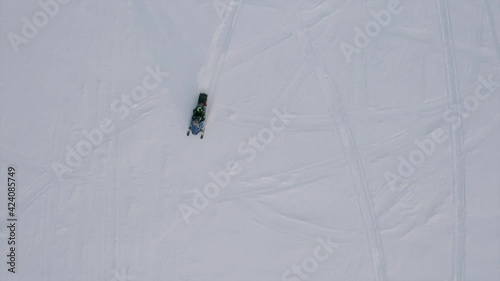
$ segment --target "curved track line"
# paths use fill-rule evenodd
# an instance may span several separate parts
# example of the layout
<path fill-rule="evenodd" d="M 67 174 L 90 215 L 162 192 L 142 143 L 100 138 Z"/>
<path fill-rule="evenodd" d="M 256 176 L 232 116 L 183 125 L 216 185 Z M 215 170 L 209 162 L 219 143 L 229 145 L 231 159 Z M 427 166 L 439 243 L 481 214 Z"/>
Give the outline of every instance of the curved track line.
<path fill-rule="evenodd" d="M 378 224 L 369 192 L 368 185 L 360 154 L 350 127 L 346 113 L 336 84 L 330 77 L 330 75 L 326 67 L 323 63 L 313 45 L 309 35 L 303 25 L 299 14 L 288 0 L 282 4 L 285 6 L 288 20 L 293 29 L 297 40 L 303 48 L 307 59 L 312 59 L 314 63 L 314 71 L 317 77 L 322 92 L 325 97 L 330 115 L 336 125 L 337 131 L 340 136 L 353 183 L 355 193 L 357 197 L 361 214 L 363 219 L 365 230 L 371 256 L 371 261 L 375 281 L 382 281 L 387 280 L 386 263 Z"/>
<path fill-rule="evenodd" d="M 493 15 L 491 11 L 491 6 L 489 0 L 483 0 L 483 3 L 487 17 L 489 26 L 490 26 L 492 38 L 493 39 L 497 57 L 497 64 L 500 64 L 500 43 L 497 36 L 495 23 Z"/>
<path fill-rule="evenodd" d="M 219 76 L 221 67 L 223 63 L 229 47 L 234 29 L 242 4 L 243 0 L 231 0 L 225 13 L 221 23 L 213 38 L 205 65 L 201 69 L 198 79 L 200 90 L 208 93 L 212 97 L 208 99 L 210 104 L 214 100 L 215 96 L 214 90 Z"/>
<path fill-rule="evenodd" d="M 227 60 L 221 72 L 226 72 L 255 57 L 267 50 L 290 38 L 293 34 L 286 23 L 280 25 L 273 29 L 257 37 L 242 47 L 238 49 L 228 53 Z M 333 3 L 330 1 L 324 1 L 310 9 L 303 12 L 302 22 L 308 27 L 313 27 L 322 20 L 339 10 L 348 0 L 340 0 Z"/>
<path fill-rule="evenodd" d="M 463 121 L 459 113 L 459 101 L 460 101 L 457 70 L 452 30 L 448 4 L 447 0 L 436 0 L 440 26 L 441 40 L 444 47 L 444 55 L 448 92 L 447 90 L 448 105 L 451 111 L 459 117 L 455 126 L 450 125 L 451 134 L 452 174 L 453 200 L 455 207 L 455 220 L 453 250 L 453 263 L 452 280 L 456 281 L 460 281 L 464 280 L 465 270 L 465 215 L 465 173 L 463 149 Z"/>
<path fill-rule="evenodd" d="M 388 195 L 384 198 L 380 199 L 378 203 L 376 201 L 377 217 L 380 218 L 385 215 L 398 203 L 401 198 L 411 190 L 410 186 L 413 186 L 416 181 L 421 170 L 421 168 L 417 168 L 413 174 L 413 175 L 406 179 L 409 184 L 407 188 L 403 188 L 389 196 Z M 476 136 L 470 137 L 464 141 L 464 152 L 467 153 L 473 150 L 479 144 L 485 140 L 489 135 L 486 134 L 486 132 L 495 132 L 495 128 L 497 127 L 500 120 L 493 121 L 480 131 Z M 435 158 L 431 161 L 442 161 L 446 156 L 445 152 L 441 150 L 435 152 Z M 389 190 L 389 185 L 385 184 L 381 190 Z"/>
<path fill-rule="evenodd" d="M 357 232 L 349 232 L 340 230 L 324 228 L 313 224 L 284 215 L 271 209 L 266 205 L 260 202 L 252 201 L 240 198 L 236 198 L 235 200 L 244 212 L 248 214 L 253 220 L 264 227 L 291 237 L 302 239 L 313 240 L 317 237 L 319 232 L 323 235 L 331 235 L 338 243 L 348 243 L 359 237 L 362 237 L 362 234 Z M 300 224 L 305 227 L 296 227 L 297 224 Z"/>

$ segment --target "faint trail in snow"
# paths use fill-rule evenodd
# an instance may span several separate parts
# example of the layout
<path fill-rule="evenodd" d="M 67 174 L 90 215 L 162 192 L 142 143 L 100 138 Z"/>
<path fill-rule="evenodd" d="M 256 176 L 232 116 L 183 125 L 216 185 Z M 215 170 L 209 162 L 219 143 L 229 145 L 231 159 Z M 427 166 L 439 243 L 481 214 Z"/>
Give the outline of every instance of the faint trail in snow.
<path fill-rule="evenodd" d="M 122 167 L 120 161 L 122 161 L 122 140 L 121 142 L 122 135 L 119 133 L 115 135 L 110 137 L 109 142 L 109 148 L 110 154 L 116 153 L 112 159 L 110 156 L 110 161 L 116 161 L 112 175 L 113 179 L 112 186 L 107 192 L 108 200 L 110 207 L 111 211 L 111 221 L 109 226 L 111 234 L 109 240 L 112 256 L 112 261 L 109 263 L 112 264 L 114 269 L 117 269 L 118 252 L 119 243 L 118 242 L 118 217 L 119 212 L 118 207 L 118 192 L 120 184 L 119 167 Z"/>
<path fill-rule="evenodd" d="M 53 243 L 51 243 L 52 239 L 48 238 L 53 234 L 48 231 L 48 229 L 51 224 L 46 221 L 52 219 L 50 211 L 50 206 L 46 206 L 50 204 L 49 200 L 45 200 L 42 204 L 42 210 L 38 214 L 40 217 L 41 226 L 42 230 L 40 232 L 43 238 L 43 249 L 41 254 L 44 258 L 42 260 L 42 268 L 41 280 L 50 280 L 50 268 L 47 264 L 48 260 L 51 255 L 52 245 L 48 245 Z"/>
<path fill-rule="evenodd" d="M 285 26 L 280 26 L 256 37 L 255 39 L 236 50 L 229 53 L 228 54 L 226 62 L 222 70 L 222 72 L 228 71 L 234 68 L 247 61 L 252 59 L 260 54 L 286 40 L 292 36 L 291 31 L 283 27 Z"/>
<path fill-rule="evenodd" d="M 260 0 L 245 0 L 245 4 L 248 5 L 252 5 L 254 6 L 267 8 L 274 9 L 279 11 L 282 7 L 278 1 Z M 309 10 L 313 10 L 319 6 L 325 4 L 326 2 L 330 2 L 330 0 L 325 0 L 315 3 L 307 3 L 313 6 Z M 303 1 L 306 2 L 308 1 Z M 313 2 L 315 1 L 310 1 Z"/>
<path fill-rule="evenodd" d="M 398 222 L 397 226 L 391 229 L 386 229 L 382 230 L 384 233 L 392 236 L 396 239 L 401 239 L 413 231 L 418 227 L 424 225 L 430 221 L 431 219 L 440 214 L 436 211 L 443 206 L 450 195 L 450 190 L 445 190 L 440 192 L 438 197 L 428 201 L 414 209 L 415 212 L 402 218 L 402 222 Z"/>
<path fill-rule="evenodd" d="M 52 168 L 53 167 L 48 167 L 36 180 L 24 189 L 26 191 L 19 195 L 19 203 L 24 207 L 20 209 L 19 213 L 20 215 L 26 210 L 43 194 L 49 190 L 55 185 L 57 186 L 61 184 L 56 177 Z M 150 110 L 142 115 L 131 121 L 133 124 L 151 112 Z M 172 63 L 163 59 L 159 59 L 159 61 L 162 61 L 164 65 L 172 65 Z M 150 26 L 154 26 L 148 24 L 146 30 L 155 30 Z M 7 212 L 1 212 L 0 217 L 7 216 Z M 138 6 L 142 9 L 136 9 L 142 13 L 145 8 L 141 6 Z M 138 4 L 143 3 L 140 1 L 134 1 L 134 4 Z M 117 77 L 118 75 L 114 71 L 112 77 Z M 166 43 L 166 40 L 158 39 L 160 41 Z M 57 163 L 62 163 L 64 159 L 62 159 Z M 105 142 L 99 146 L 103 146 L 107 141 Z M 155 36 L 151 36 L 152 38 L 156 38 Z M 160 46 L 165 44 L 157 44 Z M 144 17 L 149 20 L 149 17 Z M 174 109 L 178 109 L 175 106 Z M 59 119 L 59 112 L 58 117 Z"/>
<path fill-rule="evenodd" d="M 270 210 L 268 206 L 259 202 L 244 200 L 237 198 L 235 200 L 245 213 L 246 213 L 255 221 L 264 227 L 291 237 L 309 240 L 313 240 L 317 238 L 319 233 L 322 233 L 319 235 L 332 235 L 337 242 L 343 242 L 348 243 L 363 236 L 358 232 L 347 231 L 324 228 L 306 221 L 295 218 L 279 213 L 274 210 Z M 301 227 L 297 227 L 297 223 L 301 225 Z"/>
<path fill-rule="evenodd" d="M 201 91 L 207 93 L 209 96 L 209 103 L 213 103 L 216 94 L 214 90 L 219 76 L 221 67 L 224 61 L 232 36 L 239 13 L 241 9 L 243 0 L 231 0 L 227 8 L 221 23 L 219 27 L 214 35 L 208 55 L 207 60 L 205 64 L 200 71 L 198 79 L 199 86 Z"/>
<path fill-rule="evenodd" d="M 468 5 L 471 5 L 470 11 L 471 15 L 470 33 L 469 48 L 471 50 L 477 50 L 481 46 L 482 42 L 482 26 L 483 18 L 481 14 L 481 8 L 480 10 L 481 3 L 477 2 L 478 3 L 473 2 Z M 480 73 L 481 61 L 474 58 L 474 56 L 469 56 L 467 71 L 468 75 L 468 79 L 471 81 L 476 81 Z"/>
<path fill-rule="evenodd" d="M 321 132 L 334 130 L 335 126 L 333 125 L 329 116 L 301 115 L 303 116 L 297 115 L 297 118 L 295 119 L 293 124 L 288 125 L 287 132 L 306 132 L 304 131 L 312 132 L 316 131 Z M 219 108 L 219 115 L 223 117 L 217 118 L 217 122 L 223 124 L 239 128 L 244 127 L 249 127 L 259 129 L 265 127 L 269 123 L 269 119 L 267 116 L 251 115 L 240 114 L 240 115 L 232 119 L 226 118 L 230 111 L 230 110 L 224 108 L 224 109 Z M 294 99 L 291 95 L 289 99 Z M 224 114 L 220 114 L 221 112 Z"/>
<path fill-rule="evenodd" d="M 53 184 L 59 188 L 58 185 L 62 184 L 55 175 L 52 167 L 50 167 L 39 176 L 35 181 L 25 188 L 24 192 L 18 196 L 19 204 L 23 206 L 18 212 L 20 216 L 25 211 L 42 195 L 53 187 Z M 150 114 L 153 109 L 148 109 L 145 107 L 148 103 L 144 103 L 137 109 L 136 113 L 138 116 L 134 118 L 130 117 L 132 124 L 143 118 L 148 114 Z M 124 128 L 120 127 L 113 133 L 118 135 L 125 130 L 129 128 L 127 127 Z M 112 136 L 109 138 L 104 140 L 98 147 L 104 147 L 108 142 L 109 144 Z M 0 217 L 7 217 L 7 212 L 4 211 L 0 213 Z M 138 110 L 144 107 L 147 111 L 144 113 Z M 64 159 L 61 160 L 56 163 L 64 163 Z"/>
<path fill-rule="evenodd" d="M 257 37 L 253 40 L 242 47 L 227 54 L 226 62 L 221 72 L 226 72 L 255 57 L 265 51 L 290 38 L 293 34 L 290 28 L 287 24 L 283 24 Z M 343 6 L 348 0 L 340 0 L 335 2 L 325 1 L 317 5 L 311 9 L 304 12 L 303 13 L 302 21 L 306 27 L 312 27 L 325 18 L 329 16 Z"/>
<path fill-rule="evenodd" d="M 490 123 L 482 128 L 481 131 L 474 136 L 467 139 L 464 143 L 464 153 L 470 152 L 486 139 L 490 136 L 489 135 L 496 131 L 496 127 L 500 120 L 495 120 Z M 377 212 L 377 216 L 380 217 L 386 214 L 390 209 L 396 205 L 401 198 L 412 189 L 408 187 L 399 191 L 394 194 L 387 195 L 382 197 L 376 205 Z M 414 181 L 415 182 L 422 168 L 417 168 L 412 176 L 411 175 L 408 179 L 410 187 Z M 445 158 L 446 154 L 442 151 L 436 151 L 435 156 L 435 161 L 440 161 Z M 377 151 L 381 150 L 385 151 L 389 149 L 377 147 L 372 150 Z M 389 184 L 387 184 L 381 189 L 385 190 L 389 190 Z M 372 158 L 377 158 L 380 156 L 370 156 L 368 160 L 372 160 Z"/>
<path fill-rule="evenodd" d="M 240 188 L 234 188 L 235 191 L 226 194 L 218 198 L 217 201 L 222 201 L 231 200 L 240 197 L 262 197 L 292 190 L 296 188 L 302 188 L 306 185 L 326 178 L 330 175 L 332 175 L 331 169 L 333 168 L 328 166 L 337 163 L 337 160 L 343 164 L 332 167 L 337 170 L 334 173 L 339 174 L 343 173 L 342 165 L 345 163 L 339 157 L 321 161 L 320 161 L 307 165 L 281 172 L 274 172 L 264 175 L 260 175 L 256 178 L 248 179 L 245 181 L 239 181 L 235 184 L 243 186 Z M 310 174 L 313 170 L 317 173 Z M 278 188 L 275 186 L 281 186 Z"/>
<path fill-rule="evenodd" d="M 342 142 L 344 151 L 349 168 L 354 187 L 354 191 L 357 197 L 361 214 L 363 219 L 368 244 L 371 256 L 371 261 L 375 280 L 380 281 L 388 280 L 387 275 L 385 258 L 377 220 L 373 207 L 361 158 L 345 112 L 337 86 L 330 76 L 327 69 L 313 45 L 309 35 L 301 22 L 300 16 L 293 4 L 286 0 L 284 3 L 289 23 L 293 28 L 297 40 L 304 49 L 306 59 L 310 59 L 314 61 L 315 72 L 317 76 L 320 87 L 328 106 L 331 117 L 336 124 L 337 130 Z"/>
<path fill-rule="evenodd" d="M 279 10 L 280 7 L 278 2 L 273 1 L 261 0 L 245 0 L 245 5 L 250 5 L 260 7 L 268 8 L 272 9 Z"/>
<path fill-rule="evenodd" d="M 48 168 L 42 175 L 26 188 L 26 191 L 19 195 L 19 205 L 24 207 L 19 209 L 18 214 L 21 215 L 28 209 L 28 207 L 32 205 L 34 201 L 46 191 L 50 188 L 52 184 L 59 184 L 56 177 L 53 172 L 52 168 Z M 39 184 L 41 186 L 38 190 L 37 188 Z"/>
<path fill-rule="evenodd" d="M 447 95 L 449 109 L 458 117 L 456 124 L 450 124 L 451 135 L 450 140 L 451 144 L 452 166 L 452 175 L 453 200 L 455 207 L 455 221 L 453 251 L 453 263 L 452 280 L 456 281 L 460 281 L 464 280 L 465 270 L 465 218 L 466 214 L 465 207 L 465 171 L 463 149 L 463 120 L 459 113 L 459 104 L 460 100 L 457 69 L 451 23 L 448 4 L 447 0 L 436 0 L 440 26 L 441 40 L 444 47 L 444 57 L 448 90 Z"/>
<path fill-rule="evenodd" d="M 496 52 L 497 58 L 497 64 L 500 64 L 500 43 L 497 35 L 495 23 L 493 15 L 491 11 L 491 6 L 489 0 L 483 0 L 483 2 L 488 21 L 489 26 L 491 31 L 491 35 L 493 40 Z"/>

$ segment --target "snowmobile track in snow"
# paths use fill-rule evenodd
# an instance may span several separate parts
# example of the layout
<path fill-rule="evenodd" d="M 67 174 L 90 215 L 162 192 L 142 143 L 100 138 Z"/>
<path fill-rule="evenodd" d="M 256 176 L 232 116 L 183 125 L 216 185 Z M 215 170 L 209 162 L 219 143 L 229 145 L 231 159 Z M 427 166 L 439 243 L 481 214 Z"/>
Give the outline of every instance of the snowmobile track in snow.
<path fill-rule="evenodd" d="M 500 43 L 498 38 L 494 19 L 493 15 L 491 11 L 491 5 L 489 1 L 490 0 L 483 0 L 483 4 L 489 26 L 491 30 L 490 31 L 493 41 L 497 57 L 497 63 L 500 68 Z"/>
<path fill-rule="evenodd" d="M 220 72 L 231 41 L 232 36 L 242 5 L 243 0 L 231 0 L 225 13 L 221 23 L 214 36 L 211 44 L 206 62 L 202 69 L 199 77 L 200 91 L 210 95 L 209 104 L 214 104 L 216 93 L 215 89 Z"/>
<path fill-rule="evenodd" d="M 329 108 L 329 113 L 337 127 L 337 131 L 342 141 L 344 151 L 353 183 L 355 193 L 358 199 L 358 203 L 365 227 L 367 241 L 369 248 L 374 277 L 376 281 L 383 281 L 388 280 L 385 258 L 377 220 L 369 192 L 368 185 L 360 154 L 350 127 L 348 119 L 336 84 L 331 78 L 329 73 L 326 67 L 323 63 L 313 45 L 306 28 L 302 23 L 299 13 L 295 9 L 292 3 L 285 2 L 285 9 L 289 23 L 292 27 L 298 42 L 302 47 L 306 56 L 314 61 L 314 67 L 320 87 L 325 99 L 326 103 Z"/>
<path fill-rule="evenodd" d="M 457 124 L 450 124 L 451 135 L 450 138 L 451 145 L 452 167 L 452 176 L 453 200 L 455 207 L 455 223 L 453 247 L 453 263 L 452 280 L 456 281 L 460 281 L 464 280 L 465 270 L 465 219 L 466 215 L 465 196 L 465 169 L 463 149 L 463 124 L 459 112 L 460 95 L 459 90 L 457 68 L 452 31 L 452 27 L 449 8 L 447 0 L 436 0 L 438 10 L 441 39 L 444 46 L 444 55 L 447 83 L 447 97 L 450 111 L 457 115 Z"/>
<path fill-rule="evenodd" d="M 290 38 L 293 36 L 293 32 L 288 24 L 282 24 L 277 27 L 257 37 L 248 43 L 238 49 L 230 51 L 227 55 L 227 57 L 221 71 L 226 72 L 255 57 L 269 49 Z M 313 27 L 327 17 L 338 10 L 348 1 L 346 0 L 341 0 L 333 3 L 329 1 L 324 1 L 311 9 L 303 12 L 302 15 L 302 21 L 306 27 L 310 28 Z"/>

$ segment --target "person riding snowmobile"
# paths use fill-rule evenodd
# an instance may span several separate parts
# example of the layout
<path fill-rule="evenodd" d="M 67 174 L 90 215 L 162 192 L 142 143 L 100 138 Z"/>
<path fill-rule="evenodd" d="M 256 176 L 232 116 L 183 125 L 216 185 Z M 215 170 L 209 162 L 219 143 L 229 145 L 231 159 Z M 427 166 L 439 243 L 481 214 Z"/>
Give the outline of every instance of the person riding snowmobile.
<path fill-rule="evenodd" d="M 203 105 L 201 104 L 200 104 L 194 109 L 193 114 L 193 120 L 197 120 L 196 119 L 200 120 L 200 122 L 203 122 L 205 119 L 205 110 Z"/>

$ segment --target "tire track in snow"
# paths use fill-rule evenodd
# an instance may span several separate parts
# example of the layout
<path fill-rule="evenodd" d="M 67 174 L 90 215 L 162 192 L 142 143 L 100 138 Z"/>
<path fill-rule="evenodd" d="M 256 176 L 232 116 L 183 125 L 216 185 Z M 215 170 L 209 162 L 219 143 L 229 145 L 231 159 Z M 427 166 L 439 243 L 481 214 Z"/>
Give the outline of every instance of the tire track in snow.
<path fill-rule="evenodd" d="M 53 240 L 48 238 L 49 236 L 48 226 L 51 225 L 45 221 L 52 217 L 50 211 L 49 213 L 50 206 L 47 206 L 50 204 L 49 200 L 44 200 L 42 204 L 41 210 L 38 214 L 40 217 L 40 223 L 41 227 L 40 232 L 43 240 L 42 245 L 42 251 L 41 255 L 43 258 L 41 263 L 42 269 L 41 280 L 44 281 L 50 280 L 50 266 L 48 266 L 48 260 L 52 253 L 50 253 L 53 247 L 51 241 Z"/>
<path fill-rule="evenodd" d="M 269 31 L 257 37 L 238 49 L 228 53 L 226 62 L 221 71 L 226 72 L 240 65 L 279 44 L 293 36 L 293 33 L 288 25 L 284 23 Z M 321 21 L 339 10 L 348 0 L 340 0 L 333 3 L 330 1 L 325 1 L 302 13 L 302 22 L 308 27 L 313 27 Z"/>
<path fill-rule="evenodd" d="M 270 172 L 264 175 L 260 175 L 251 179 L 241 180 L 235 183 L 243 187 L 237 189 L 218 198 L 217 201 L 226 201 L 242 197 L 262 197 L 292 190 L 298 188 L 302 188 L 309 183 L 316 182 L 325 178 L 332 174 L 331 171 L 332 167 L 328 167 L 328 165 L 334 165 L 333 169 L 336 169 L 335 173 L 338 174 L 344 173 L 342 169 L 343 165 L 335 165 L 341 161 L 340 157 L 336 157 L 325 160 L 319 161 L 296 168 L 278 172 Z M 309 174 L 312 171 L 317 171 L 321 169 L 323 173 Z M 275 185 L 281 185 L 277 189 Z"/>
<path fill-rule="evenodd" d="M 417 212 L 414 208 L 415 213 L 406 214 L 398 223 L 394 228 L 387 228 L 382 230 L 385 235 L 392 236 L 396 239 L 402 239 L 413 231 L 419 227 L 424 226 L 433 218 L 440 214 L 436 211 L 443 206 L 450 195 L 450 190 L 446 190 L 439 193 L 437 197 L 425 202 L 423 205 L 419 205 Z"/>
<path fill-rule="evenodd" d="M 309 240 L 313 240 L 318 236 L 318 232 L 321 233 L 320 236 L 324 236 L 331 235 L 335 237 L 335 241 L 341 243 L 349 243 L 353 240 L 362 237 L 362 232 L 350 232 L 322 227 L 319 226 L 306 221 L 301 220 L 270 210 L 269 206 L 260 202 L 246 200 L 239 198 L 235 198 L 235 202 L 240 206 L 242 211 L 249 215 L 255 222 L 268 229 L 273 231 L 278 232 L 290 237 Z M 298 223 L 302 227 L 295 227 Z"/>
<path fill-rule="evenodd" d="M 198 77 L 198 82 L 200 91 L 209 95 L 208 101 L 209 107 L 213 109 L 207 111 L 207 121 L 205 127 L 206 129 L 212 122 L 215 117 L 216 109 L 211 106 L 216 104 L 216 94 L 215 89 L 231 40 L 235 25 L 241 9 L 243 0 L 231 0 L 228 5 L 224 14 L 222 21 L 213 38 L 209 51 L 206 62 L 200 70 Z"/>
<path fill-rule="evenodd" d="M 213 38 L 209 51 L 206 63 L 205 64 L 200 71 L 198 79 L 200 90 L 207 93 L 212 97 L 209 99 L 209 103 L 213 103 L 215 96 L 215 87 L 220 73 L 221 67 L 223 63 L 229 47 L 236 22 L 241 9 L 243 0 L 231 0 L 227 8 L 221 23 Z"/>
<path fill-rule="evenodd" d="M 112 183 L 106 193 L 107 201 L 109 204 L 108 209 L 104 215 L 111 217 L 111 221 L 107 226 L 108 228 L 106 245 L 108 248 L 108 253 L 106 262 L 111 265 L 114 271 L 119 270 L 118 265 L 119 253 L 120 247 L 118 233 L 119 206 L 118 202 L 119 202 L 118 198 L 120 182 L 120 171 L 122 155 L 122 135 L 120 131 L 115 135 L 110 137 L 108 144 L 108 155 L 113 157 L 109 157 L 109 162 L 114 161 L 114 170 L 109 171 L 112 179 Z M 104 258 L 100 257 L 102 261 Z"/>
<path fill-rule="evenodd" d="M 331 120 L 329 116 L 324 116 L 304 115 L 297 117 L 294 124 L 288 125 L 287 130 L 289 132 L 302 132 L 306 131 L 313 132 L 321 132 L 333 130 L 336 128 L 331 124 Z M 266 126 L 266 123 L 269 123 L 269 119 L 264 119 L 267 117 L 244 115 L 243 114 L 239 116 L 228 120 L 226 117 L 217 118 L 217 122 L 223 124 L 233 127 L 240 128 L 244 127 L 251 128 L 260 129 Z M 228 110 L 224 110 L 223 114 L 224 113 L 227 115 Z"/>
<path fill-rule="evenodd" d="M 393 195 L 381 195 L 382 198 L 375 203 L 377 211 L 377 217 L 381 218 L 383 216 L 387 214 L 399 201 L 406 194 L 412 189 L 407 187 L 398 191 Z M 475 136 L 471 137 L 464 141 L 464 152 L 467 153 L 472 151 L 479 144 L 489 137 L 485 132 L 492 132 L 496 131 L 493 128 L 498 121 L 496 120 L 488 124 L 485 128 L 481 129 L 482 131 Z M 410 187 L 417 181 L 421 168 L 418 168 L 407 180 Z M 447 155 L 442 151 L 436 151 L 434 160 L 431 161 L 435 162 L 443 161 Z M 389 190 L 389 184 L 385 184 L 382 190 Z M 374 150 L 380 150 L 385 151 L 390 148 L 374 148 Z M 372 156 L 368 156 L 370 160 L 375 158 Z"/>
<path fill-rule="evenodd" d="M 483 3 L 487 17 L 488 23 L 490 27 L 491 31 L 491 33 L 495 48 L 497 57 L 497 64 L 500 64 L 500 45 L 497 34 L 496 29 L 495 23 L 493 15 L 491 11 L 491 6 L 489 0 L 483 0 Z"/>
<path fill-rule="evenodd" d="M 41 196 L 46 192 L 50 190 L 55 184 L 57 189 L 59 184 L 61 184 L 55 174 L 52 167 L 50 167 L 43 172 L 36 180 L 25 189 L 26 191 L 19 195 L 19 203 L 20 201 L 25 208 L 20 209 L 19 214 L 20 216 L 26 210 Z M 138 117 L 134 119 L 130 122 L 135 123 L 146 115 L 150 113 L 151 109 L 147 109 L 149 110 L 145 113 L 140 113 L 142 114 Z M 111 139 L 107 139 L 100 144 L 99 148 L 111 142 Z M 118 135 L 126 129 L 121 128 L 117 129 L 115 133 Z M 0 215 L 0 217 L 7 217 L 7 212 L 3 211 Z M 57 162 L 59 164 L 63 163 L 64 159 Z"/>
<path fill-rule="evenodd" d="M 481 15 L 482 10 L 480 9 L 481 3 L 477 2 L 478 3 L 470 3 L 471 7 L 470 8 L 471 17 L 469 45 L 469 49 L 472 50 L 478 49 L 479 46 L 481 46 L 483 40 L 482 36 L 483 32 L 481 31 L 482 27 L 482 23 L 483 19 Z M 482 62 L 474 58 L 474 56 L 469 56 L 468 65 L 466 69 L 470 81 L 475 81 L 479 75 Z"/>
<path fill-rule="evenodd" d="M 465 265 L 465 173 L 463 149 L 463 122 L 462 118 L 459 114 L 459 101 L 460 101 L 457 69 L 451 23 L 448 4 L 447 0 L 436 0 L 437 6 L 442 44 L 444 45 L 444 57 L 448 91 L 447 95 L 449 110 L 458 116 L 456 126 L 450 125 L 451 135 L 450 140 L 451 144 L 452 166 L 452 172 L 453 176 L 452 181 L 453 195 L 453 199 L 455 210 L 455 220 L 453 250 L 453 261 L 452 280 L 457 281 L 464 281 Z"/>
<path fill-rule="evenodd" d="M 308 34 L 306 29 L 302 26 L 300 17 L 293 4 L 287 1 L 283 2 L 289 23 L 291 25 L 298 42 L 302 45 L 307 59 L 312 59 L 314 63 L 314 71 L 317 76 L 321 91 L 325 97 L 329 112 L 336 125 L 338 133 L 341 139 L 344 151 L 349 168 L 354 187 L 354 191 L 357 197 L 361 214 L 363 220 L 370 253 L 373 272 L 375 281 L 382 281 L 387 280 L 386 264 L 378 224 L 370 197 L 366 178 L 360 155 L 345 112 L 337 86 L 334 81 L 330 78 L 330 74 L 317 53 Z"/>

